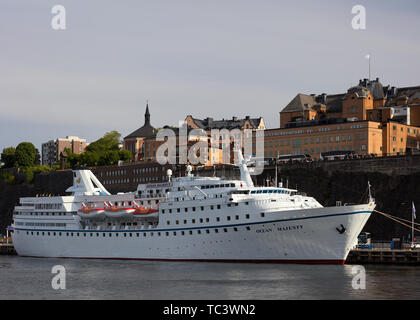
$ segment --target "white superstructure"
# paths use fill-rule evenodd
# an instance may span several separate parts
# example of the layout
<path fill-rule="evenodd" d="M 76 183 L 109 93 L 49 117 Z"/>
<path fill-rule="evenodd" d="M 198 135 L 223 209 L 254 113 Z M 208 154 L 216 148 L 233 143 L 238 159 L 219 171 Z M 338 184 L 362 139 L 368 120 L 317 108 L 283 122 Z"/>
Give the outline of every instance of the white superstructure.
<path fill-rule="evenodd" d="M 373 199 L 367 204 L 333 207 L 323 207 L 314 198 L 298 194 L 295 189 L 269 187 L 254 187 L 247 168 L 242 160 L 240 180 L 225 180 L 214 177 L 194 177 L 188 167 L 186 177 L 174 178 L 167 183 L 139 186 L 135 193 L 110 195 L 89 170 L 74 170 L 74 184 L 68 190 L 72 196 L 20 198 L 20 205 L 15 207 L 13 241 L 17 253 L 22 256 L 162 260 L 254 262 L 329 263 L 342 264 L 357 241 L 358 236 L 375 207 Z"/>

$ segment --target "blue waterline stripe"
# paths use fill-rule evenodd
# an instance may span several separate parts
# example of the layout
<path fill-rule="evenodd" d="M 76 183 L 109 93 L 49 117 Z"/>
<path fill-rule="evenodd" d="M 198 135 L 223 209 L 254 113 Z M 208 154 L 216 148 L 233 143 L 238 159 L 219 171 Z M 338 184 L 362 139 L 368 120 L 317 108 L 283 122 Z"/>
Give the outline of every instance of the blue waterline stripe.
<path fill-rule="evenodd" d="M 174 229 L 154 229 L 140 230 L 136 229 L 120 230 L 86 230 L 78 229 L 80 230 L 52 229 L 33 229 L 19 228 L 15 228 L 15 230 L 27 231 L 31 231 L 58 232 L 85 232 L 89 233 L 110 232 L 128 233 L 145 232 L 155 232 L 178 231 L 194 230 L 201 229 L 201 230 L 208 229 L 223 228 L 247 226 L 262 224 L 267 224 L 281 222 L 295 221 L 312 219 L 333 217 L 334 216 L 339 216 L 352 215 L 366 213 L 370 213 L 373 211 L 359 211 L 357 212 L 343 213 L 318 216 L 297 218 L 284 219 L 280 220 L 274 220 L 259 222 L 253 222 L 240 224 L 228 225 L 224 225 L 201 227 L 178 228 Z"/>

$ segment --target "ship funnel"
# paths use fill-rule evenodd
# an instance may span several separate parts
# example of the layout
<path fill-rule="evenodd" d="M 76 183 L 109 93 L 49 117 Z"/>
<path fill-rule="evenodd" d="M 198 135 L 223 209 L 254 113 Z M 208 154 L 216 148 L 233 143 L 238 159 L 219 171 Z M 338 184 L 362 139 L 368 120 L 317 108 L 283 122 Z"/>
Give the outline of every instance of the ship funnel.
<path fill-rule="evenodd" d="M 240 148 L 234 149 L 234 151 L 235 153 L 236 151 L 238 162 L 239 162 L 238 165 L 240 170 L 241 180 L 245 183 L 247 187 L 252 187 L 254 186 L 248 169 L 247 164 L 244 158 L 243 157 L 242 152 Z"/>
<path fill-rule="evenodd" d="M 73 170 L 73 186 L 69 187 L 65 192 L 70 192 L 74 195 L 110 195 L 110 194 L 90 170 Z"/>

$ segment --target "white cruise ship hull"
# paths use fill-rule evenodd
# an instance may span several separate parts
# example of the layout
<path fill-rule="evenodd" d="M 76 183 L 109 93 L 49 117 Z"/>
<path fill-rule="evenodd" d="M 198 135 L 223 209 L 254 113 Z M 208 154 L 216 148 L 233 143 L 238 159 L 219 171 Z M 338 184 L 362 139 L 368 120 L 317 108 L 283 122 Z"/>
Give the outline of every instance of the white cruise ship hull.
<path fill-rule="evenodd" d="M 201 226 L 176 227 L 166 228 L 162 226 L 153 229 L 129 230 L 62 230 L 51 228 L 43 230 L 16 226 L 12 237 L 17 253 L 22 256 L 109 259 L 120 259 L 194 261 L 243 262 L 344 264 L 349 252 L 357 243 L 357 239 L 375 206 L 371 203 L 361 205 L 266 212 L 263 218 L 255 212 L 255 219 L 215 223 L 211 225 Z"/>

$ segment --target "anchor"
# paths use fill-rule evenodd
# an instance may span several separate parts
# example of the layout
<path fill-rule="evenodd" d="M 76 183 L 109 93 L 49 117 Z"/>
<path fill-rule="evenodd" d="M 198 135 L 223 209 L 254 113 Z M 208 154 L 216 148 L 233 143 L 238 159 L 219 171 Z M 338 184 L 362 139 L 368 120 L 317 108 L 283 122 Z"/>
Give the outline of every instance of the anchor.
<path fill-rule="evenodd" d="M 340 224 L 341 228 L 342 229 L 336 228 L 336 230 L 337 230 L 339 234 L 343 234 L 346 230 L 346 228 L 342 225 L 344 224 Z"/>

